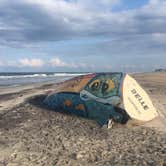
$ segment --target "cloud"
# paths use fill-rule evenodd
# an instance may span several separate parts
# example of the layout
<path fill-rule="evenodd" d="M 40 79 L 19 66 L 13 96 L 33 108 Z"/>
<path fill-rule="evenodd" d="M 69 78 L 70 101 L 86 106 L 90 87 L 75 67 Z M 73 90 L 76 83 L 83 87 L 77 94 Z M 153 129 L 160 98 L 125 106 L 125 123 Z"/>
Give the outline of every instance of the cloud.
<path fill-rule="evenodd" d="M 72 62 L 68 62 L 68 63 L 63 61 L 57 57 L 56 57 L 54 58 L 53 58 L 49 61 L 48 66 L 50 63 L 52 67 L 58 67 L 73 68 L 78 68 L 76 69 L 83 68 L 88 68 L 88 67 L 92 68 L 95 66 L 84 63 L 76 62 L 78 63 L 74 62 L 76 63 Z"/>
<path fill-rule="evenodd" d="M 8 59 L 8 60 L 2 57 L 1 56 L 0 62 L 0 66 L 1 68 L 14 67 L 18 67 L 18 62 L 15 60 Z"/>
<path fill-rule="evenodd" d="M 50 60 L 50 64 L 54 67 L 67 67 L 68 65 L 68 64 L 62 61 L 58 58 L 54 58 Z"/>
<path fill-rule="evenodd" d="M 43 60 L 39 59 L 34 59 L 22 58 L 24 59 L 20 59 L 19 62 L 22 68 L 23 67 L 42 67 L 44 64 Z"/>
<path fill-rule="evenodd" d="M 15 0 L 11 1 L 7 0 L 0 3 L 0 35 L 1 37 L 0 42 L 5 44 L 9 44 L 13 42 L 17 43 L 43 41 L 53 41 L 66 40 L 74 37 L 83 36 L 99 36 L 104 35 L 112 37 L 127 35 L 138 35 L 156 33 L 166 33 L 166 2 L 163 0 L 150 0 L 149 3 L 138 9 L 115 12 L 111 11 L 113 7 L 121 3 L 120 0 L 95 0 L 95 4 L 93 0 L 73 0 L 69 1 L 61 0 L 49 0 L 43 1 L 35 0 L 37 1 L 29 0 Z"/>
<path fill-rule="evenodd" d="M 6 47 L 16 47 L 30 49 L 36 46 L 33 56 L 39 49 L 39 52 L 48 54 L 47 62 L 38 62 L 39 66 L 49 66 L 61 68 L 72 68 L 76 69 L 81 68 L 94 68 L 101 67 L 104 69 L 110 63 L 111 68 L 114 68 L 114 64 L 123 66 L 127 63 L 134 64 L 139 67 L 142 61 L 149 63 L 153 59 L 154 64 L 157 58 L 160 59 L 156 62 L 163 64 L 165 59 L 166 45 L 166 0 L 150 0 L 141 6 L 130 9 L 123 7 L 125 0 L 96 0 L 94 3 L 94 0 L 34 0 L 0 0 L 0 45 Z M 18 63 L 22 64 L 22 66 L 32 67 L 37 65 L 31 65 L 32 59 L 22 58 Z M 71 44 L 73 40 L 77 42 L 81 38 L 92 38 L 91 43 L 85 42 L 89 39 L 84 40 L 81 44 Z M 50 54 L 54 53 L 58 55 L 63 55 L 62 59 L 56 57 L 52 58 Z M 72 56 L 72 62 L 68 62 L 69 56 Z M 64 47 L 63 43 L 56 41 L 65 41 L 66 45 Z M 105 41 L 100 40 L 101 36 L 105 38 Z M 93 41 L 93 39 L 99 38 L 98 42 Z M 51 48 L 50 47 L 50 43 L 52 43 Z"/>
<path fill-rule="evenodd" d="M 12 67 L 21 68 L 19 67 L 24 68 L 26 67 L 31 68 L 38 68 L 43 67 L 50 68 L 48 67 L 53 68 L 73 68 L 77 69 L 81 68 L 85 68 L 89 67 L 91 68 L 95 67 L 93 65 L 89 65 L 85 63 L 76 62 L 78 63 L 72 62 L 65 62 L 60 59 L 61 58 L 55 57 L 54 58 L 45 60 L 45 62 L 43 59 L 35 58 L 24 58 L 12 61 L 10 60 L 0 60 L 0 66 L 3 67 Z"/>

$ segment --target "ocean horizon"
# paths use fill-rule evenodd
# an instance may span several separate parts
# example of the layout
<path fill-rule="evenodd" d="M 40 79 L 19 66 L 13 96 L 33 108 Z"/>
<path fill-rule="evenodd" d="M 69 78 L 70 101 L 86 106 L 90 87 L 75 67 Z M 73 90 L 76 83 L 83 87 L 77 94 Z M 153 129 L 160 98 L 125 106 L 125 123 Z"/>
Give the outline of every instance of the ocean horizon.
<path fill-rule="evenodd" d="M 34 83 L 45 82 L 49 81 L 53 81 L 58 82 L 63 81 L 67 79 L 69 79 L 73 77 L 89 73 L 87 72 L 53 72 L 0 72 L 0 86 L 16 86 L 29 84 Z"/>

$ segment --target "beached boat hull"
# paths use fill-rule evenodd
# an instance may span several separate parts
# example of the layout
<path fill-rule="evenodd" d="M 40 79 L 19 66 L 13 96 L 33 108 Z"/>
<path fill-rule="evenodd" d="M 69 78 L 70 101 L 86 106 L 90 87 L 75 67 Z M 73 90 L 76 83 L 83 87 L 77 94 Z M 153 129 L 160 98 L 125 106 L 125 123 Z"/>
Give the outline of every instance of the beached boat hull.
<path fill-rule="evenodd" d="M 144 121 L 148 121 L 154 118 L 158 115 L 149 97 L 145 91 L 141 87 L 132 77 L 127 74 L 119 73 L 92 73 L 94 74 L 89 74 L 73 78 L 73 79 L 65 81 L 66 82 L 59 83 L 58 87 L 55 91 L 50 93 L 46 98 L 44 102 L 48 107 L 57 111 L 61 111 L 73 114 L 87 118 L 96 120 L 100 125 L 106 124 L 111 117 L 116 121 L 121 123 L 125 123 L 130 117 L 139 120 Z"/>

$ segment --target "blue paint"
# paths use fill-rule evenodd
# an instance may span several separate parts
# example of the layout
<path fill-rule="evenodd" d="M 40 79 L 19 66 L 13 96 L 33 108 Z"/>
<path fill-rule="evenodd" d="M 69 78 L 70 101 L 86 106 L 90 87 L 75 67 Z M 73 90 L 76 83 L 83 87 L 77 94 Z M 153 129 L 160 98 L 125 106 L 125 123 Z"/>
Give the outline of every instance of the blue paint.
<path fill-rule="evenodd" d="M 95 75 L 94 76 L 86 85 L 85 85 L 81 91 L 81 92 L 76 93 L 70 92 L 61 92 L 52 94 L 47 96 L 44 102 L 48 107 L 54 110 L 59 112 L 63 112 L 76 115 L 78 116 L 97 121 L 101 126 L 107 123 L 110 118 L 115 119 L 113 120 L 120 123 L 124 123 L 128 120 L 128 116 L 125 111 L 117 107 L 118 106 L 114 103 L 119 103 L 115 100 L 120 100 L 119 93 L 120 88 L 121 90 L 121 86 L 123 75 L 122 73 L 100 73 Z M 88 94 L 85 94 L 81 95 L 82 91 L 83 92 Z M 108 83 L 108 85 L 107 86 L 104 84 Z M 114 88 L 112 88 L 108 86 L 112 86 Z M 96 82 L 100 84 L 97 85 Z M 108 81 L 112 81 L 111 83 Z M 107 95 L 107 91 L 108 89 L 108 93 Z"/>

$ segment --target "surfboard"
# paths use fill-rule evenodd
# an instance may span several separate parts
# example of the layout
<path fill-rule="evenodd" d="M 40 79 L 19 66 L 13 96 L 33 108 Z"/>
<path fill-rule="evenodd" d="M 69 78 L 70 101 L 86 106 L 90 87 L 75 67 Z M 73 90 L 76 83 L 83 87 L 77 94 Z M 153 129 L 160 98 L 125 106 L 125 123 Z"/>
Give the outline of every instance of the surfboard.
<path fill-rule="evenodd" d="M 149 121 L 153 119 L 158 116 L 158 114 L 155 108 L 152 103 L 151 99 L 150 98 L 144 89 L 139 85 L 135 79 L 130 76 L 131 75 L 126 74 L 125 78 L 124 76 L 122 91 L 122 96 L 123 104 L 124 108 L 131 118 L 142 121 Z"/>

